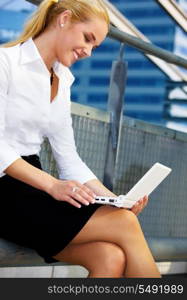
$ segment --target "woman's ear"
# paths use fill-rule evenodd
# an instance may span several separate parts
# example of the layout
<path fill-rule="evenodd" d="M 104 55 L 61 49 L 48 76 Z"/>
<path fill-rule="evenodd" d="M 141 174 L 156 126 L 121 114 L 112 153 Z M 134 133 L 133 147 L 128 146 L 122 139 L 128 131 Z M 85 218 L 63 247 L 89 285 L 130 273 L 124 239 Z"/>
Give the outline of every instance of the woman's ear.
<path fill-rule="evenodd" d="M 72 13 L 70 10 L 66 10 L 60 14 L 58 20 L 58 24 L 59 22 L 60 27 L 64 27 L 66 24 L 71 23 Z"/>

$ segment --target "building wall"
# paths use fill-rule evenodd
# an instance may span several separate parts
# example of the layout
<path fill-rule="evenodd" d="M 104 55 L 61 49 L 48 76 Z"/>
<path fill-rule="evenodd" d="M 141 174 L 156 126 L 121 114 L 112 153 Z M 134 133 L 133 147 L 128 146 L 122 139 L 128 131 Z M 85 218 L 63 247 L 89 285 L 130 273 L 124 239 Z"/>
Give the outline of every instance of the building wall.
<path fill-rule="evenodd" d="M 183 85 L 183 89 L 181 89 L 181 83 L 180 85 L 174 84 L 170 86 L 170 91 L 168 97 L 169 99 L 173 99 L 170 101 L 171 105 L 170 106 L 166 106 L 165 110 L 168 117 L 168 121 L 166 122 L 166 126 L 173 129 L 178 130 L 185 132 L 187 132 L 187 86 L 185 82 Z M 177 26 L 176 26 L 175 30 L 174 41 L 174 53 L 179 56 L 186 58 L 187 58 L 187 32 L 184 31 L 181 27 Z M 184 12 L 187 13 L 187 0 L 178 0 L 178 3 Z M 186 74 L 187 74 L 187 69 L 180 67 L 178 67 L 180 71 Z M 172 103 L 172 100 L 174 100 L 174 103 Z"/>

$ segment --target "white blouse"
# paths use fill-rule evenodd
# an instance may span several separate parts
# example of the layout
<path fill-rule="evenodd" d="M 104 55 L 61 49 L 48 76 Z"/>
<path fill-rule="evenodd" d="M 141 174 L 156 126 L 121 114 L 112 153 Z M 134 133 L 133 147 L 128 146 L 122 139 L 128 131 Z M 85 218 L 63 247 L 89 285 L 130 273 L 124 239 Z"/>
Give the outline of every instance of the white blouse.
<path fill-rule="evenodd" d="M 22 44 L 7 48 L 0 48 L 0 177 L 6 174 L 3 171 L 17 159 L 23 156 L 35 154 L 39 154 L 43 140 L 47 137 L 51 145 L 53 154 L 56 161 L 60 179 L 77 180 L 82 183 L 84 183 L 96 177 L 81 159 L 78 154 L 76 149 L 72 127 L 70 93 L 70 87 L 74 80 L 74 77 L 68 68 L 57 62 L 53 66 L 55 72 L 59 79 L 58 93 L 52 103 L 50 100 L 51 95 L 50 74 L 32 39 L 30 39 Z"/>

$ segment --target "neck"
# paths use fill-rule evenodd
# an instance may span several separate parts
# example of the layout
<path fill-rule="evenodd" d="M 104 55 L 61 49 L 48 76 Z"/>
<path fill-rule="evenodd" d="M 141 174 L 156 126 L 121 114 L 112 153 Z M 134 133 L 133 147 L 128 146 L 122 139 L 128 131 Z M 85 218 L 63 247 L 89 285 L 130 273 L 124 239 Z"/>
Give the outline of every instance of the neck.
<path fill-rule="evenodd" d="M 52 67 L 55 61 L 56 61 L 55 52 L 53 46 L 54 44 L 53 39 L 53 35 L 49 32 L 45 32 L 41 34 L 41 35 L 34 39 L 34 42 L 49 72 L 51 72 Z M 49 42 L 50 40 L 50 44 Z"/>

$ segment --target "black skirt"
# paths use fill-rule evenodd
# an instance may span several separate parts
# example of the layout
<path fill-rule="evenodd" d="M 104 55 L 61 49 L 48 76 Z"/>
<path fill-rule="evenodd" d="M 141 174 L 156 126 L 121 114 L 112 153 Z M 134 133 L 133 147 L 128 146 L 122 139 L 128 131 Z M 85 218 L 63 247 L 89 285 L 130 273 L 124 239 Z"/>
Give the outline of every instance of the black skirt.
<path fill-rule="evenodd" d="M 57 201 L 45 192 L 37 189 L 7 175 L 0 178 L 0 186 L 1 196 L 0 207 L 1 211 L 0 226 L 0 236 L 3 238 L 20 245 L 34 249 L 47 263 L 52 263 L 56 261 L 53 257 L 67 246 L 83 227 L 92 215 L 100 205 L 96 204 L 91 204 L 88 206 L 82 205 L 81 208 L 77 208 L 64 201 Z M 41 164 L 37 155 L 22 157 L 31 164 L 41 169 Z"/>

